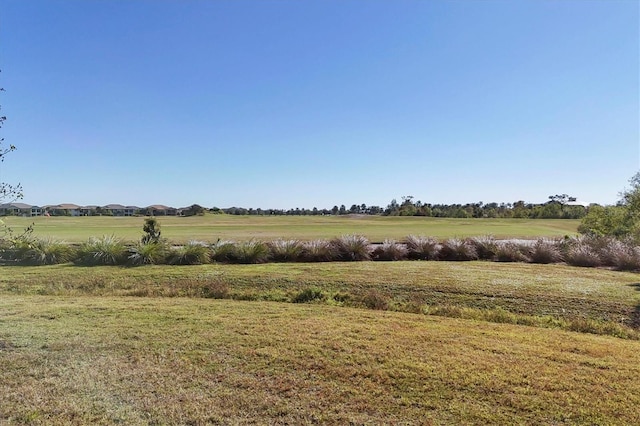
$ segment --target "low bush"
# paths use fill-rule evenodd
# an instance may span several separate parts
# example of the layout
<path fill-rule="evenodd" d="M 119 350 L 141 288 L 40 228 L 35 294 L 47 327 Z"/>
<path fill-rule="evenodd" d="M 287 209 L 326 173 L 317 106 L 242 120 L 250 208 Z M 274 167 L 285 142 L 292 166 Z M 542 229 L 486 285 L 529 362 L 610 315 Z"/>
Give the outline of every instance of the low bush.
<path fill-rule="evenodd" d="M 202 293 L 203 297 L 208 298 L 221 299 L 225 299 L 229 298 L 229 287 L 226 282 L 218 281 L 214 281 L 206 284 L 202 287 Z"/>
<path fill-rule="evenodd" d="M 439 244 L 435 238 L 429 237 L 409 235 L 406 239 L 406 244 L 408 252 L 408 258 L 416 260 L 434 260 L 438 258 Z"/>
<path fill-rule="evenodd" d="M 344 235 L 331 241 L 337 253 L 339 260 L 346 261 L 363 261 L 371 259 L 371 248 L 368 240 L 366 237 L 358 235 Z"/>
<path fill-rule="evenodd" d="M 314 288 L 307 288 L 296 294 L 294 298 L 292 299 L 293 303 L 309 303 L 315 301 L 321 301 L 325 299 L 325 296 L 321 290 Z"/>
<path fill-rule="evenodd" d="M 393 240 L 385 240 L 382 245 L 377 246 L 372 252 L 372 256 L 373 260 L 388 261 L 397 261 L 406 259 L 408 254 L 408 250 L 405 245 L 397 242 Z"/>
<path fill-rule="evenodd" d="M 463 261 L 478 260 L 478 255 L 476 249 L 469 241 L 458 239 L 448 239 L 443 242 L 439 254 L 439 259 L 453 261 Z"/>
<path fill-rule="evenodd" d="M 389 297 L 383 294 L 376 290 L 371 290 L 362 297 L 362 302 L 367 308 L 377 310 L 388 310 L 390 305 L 390 301 Z"/>

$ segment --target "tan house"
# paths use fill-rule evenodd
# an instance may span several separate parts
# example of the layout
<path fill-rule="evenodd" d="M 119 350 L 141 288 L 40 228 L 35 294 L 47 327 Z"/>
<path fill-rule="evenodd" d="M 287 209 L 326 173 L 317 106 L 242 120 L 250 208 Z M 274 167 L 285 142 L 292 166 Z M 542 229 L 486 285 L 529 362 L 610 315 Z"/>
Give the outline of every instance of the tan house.
<path fill-rule="evenodd" d="M 43 209 L 39 207 L 23 203 L 7 203 L 3 204 L 0 204 L 0 216 L 21 216 L 30 217 L 39 216 L 43 214 Z"/>
<path fill-rule="evenodd" d="M 109 204 L 101 208 L 102 211 L 108 211 L 111 215 L 116 216 L 133 216 L 141 209 L 136 206 L 126 206 L 118 204 Z"/>
<path fill-rule="evenodd" d="M 44 208 L 45 212 L 52 216 L 81 216 L 81 206 L 69 203 L 64 203 L 62 204 L 45 206 Z"/>
<path fill-rule="evenodd" d="M 178 214 L 178 210 L 176 208 L 170 207 L 163 205 L 151 205 L 142 210 L 146 215 L 153 216 L 175 216 Z"/>

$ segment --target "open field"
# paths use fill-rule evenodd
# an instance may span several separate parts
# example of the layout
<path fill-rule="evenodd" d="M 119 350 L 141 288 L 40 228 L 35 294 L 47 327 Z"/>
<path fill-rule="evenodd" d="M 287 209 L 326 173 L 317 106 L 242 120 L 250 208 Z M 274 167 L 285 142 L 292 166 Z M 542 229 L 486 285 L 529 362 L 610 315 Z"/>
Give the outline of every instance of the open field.
<path fill-rule="evenodd" d="M 640 344 L 636 341 L 545 329 L 398 313 L 326 306 L 172 298 L 142 298 L 7 296 L 0 298 L 0 424 L 69 424 L 319 424 L 633 424 L 640 424 Z"/>
<path fill-rule="evenodd" d="M 491 235 L 497 238 L 529 238 L 575 235 L 579 220 L 511 219 L 466 219 L 406 217 L 354 216 L 252 216 L 206 215 L 193 217 L 159 217 L 163 237 L 179 243 L 194 239 L 213 242 L 219 239 L 247 240 L 253 238 L 267 240 L 282 238 L 295 238 L 305 240 L 331 238 L 345 234 L 362 234 L 376 243 L 388 238 L 403 239 L 409 234 L 426 235 L 440 238 Z M 128 240 L 137 240 L 141 237 L 144 218 L 140 217 L 41 217 L 29 218 L 7 217 L 3 221 L 18 230 L 34 223 L 36 236 L 57 238 L 70 242 L 84 242 L 90 237 L 99 237 L 103 235 L 113 235 Z"/>

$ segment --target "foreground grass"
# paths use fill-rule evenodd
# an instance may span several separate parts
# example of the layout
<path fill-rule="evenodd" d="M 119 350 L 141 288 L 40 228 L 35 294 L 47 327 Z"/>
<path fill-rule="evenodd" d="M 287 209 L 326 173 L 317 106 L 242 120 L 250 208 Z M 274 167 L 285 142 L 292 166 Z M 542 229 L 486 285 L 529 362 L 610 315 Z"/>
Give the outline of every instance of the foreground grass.
<path fill-rule="evenodd" d="M 579 220 L 507 219 L 464 219 L 409 217 L 353 216 L 238 216 L 210 215 L 190 217 L 159 217 L 163 236 L 174 242 L 183 243 L 193 239 L 212 242 L 218 239 L 248 240 L 252 238 L 267 240 L 282 238 L 295 238 L 304 240 L 327 239 L 346 234 L 363 234 L 372 241 L 380 242 L 387 238 L 402 239 L 411 234 L 427 235 L 442 238 L 493 235 L 497 238 L 517 238 L 556 237 L 576 234 Z M 144 218 L 140 217 L 44 217 L 28 218 L 8 217 L 3 219 L 9 226 L 20 229 L 34 223 L 36 237 L 51 237 L 75 243 L 83 242 L 92 236 L 113 235 L 131 241 L 140 240 Z"/>
<path fill-rule="evenodd" d="M 7 424 L 274 424 L 384 424 L 640 424 L 640 344 L 634 341 L 553 330 L 397 313 L 325 306 L 195 299 L 21 296 L 0 297 L 0 423 Z"/>
<path fill-rule="evenodd" d="M 156 266 L 146 266 L 137 268 L 99 267 L 84 268 L 67 265 L 32 267 L 0 267 L 0 294 L 71 296 L 85 295 L 100 296 L 207 297 L 231 299 L 293 302 L 298 301 L 469 318 L 484 319 L 489 321 L 552 327 L 625 337 L 638 338 L 640 325 L 640 280 L 637 274 L 590 268 L 578 268 L 558 264 L 547 265 L 483 262 L 406 262 L 302 263 L 247 265 Z"/>

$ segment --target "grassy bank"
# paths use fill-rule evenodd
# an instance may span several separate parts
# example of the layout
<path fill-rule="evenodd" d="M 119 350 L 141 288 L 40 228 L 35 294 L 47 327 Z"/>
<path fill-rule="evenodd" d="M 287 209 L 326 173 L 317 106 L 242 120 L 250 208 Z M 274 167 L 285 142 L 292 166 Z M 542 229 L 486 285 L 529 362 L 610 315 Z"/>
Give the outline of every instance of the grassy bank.
<path fill-rule="evenodd" d="M 638 335 L 634 330 L 640 326 L 640 286 L 637 274 L 589 268 L 580 268 L 557 264 L 550 265 L 476 262 L 413 262 L 304 263 L 245 265 L 148 266 L 136 268 L 98 267 L 85 268 L 66 265 L 31 267 L 0 267 L 0 294 L 25 295 L 78 296 L 210 297 L 241 300 L 296 301 L 483 319 L 494 321 L 573 329 L 615 335 Z"/>
<path fill-rule="evenodd" d="M 193 217 L 159 217 L 163 237 L 177 243 L 183 243 L 192 239 L 212 242 L 219 239 L 247 240 L 253 238 L 268 240 L 280 238 L 295 238 L 304 240 L 327 239 L 346 234 L 359 234 L 378 242 L 388 238 L 402 239 L 410 234 L 431 236 L 441 238 L 492 235 L 498 238 L 529 238 L 575 235 L 579 221 L 575 220 L 515 219 L 465 219 L 406 217 L 353 216 L 280 216 L 274 217 L 252 216 L 206 215 Z M 38 237 L 51 237 L 74 243 L 84 242 L 90 237 L 113 235 L 126 240 L 135 241 L 141 237 L 144 218 L 138 217 L 46 217 L 28 218 L 6 217 L 4 221 L 10 226 L 19 229 L 35 223 L 34 235 Z"/>
<path fill-rule="evenodd" d="M 366 424 L 638 424 L 640 420 L 640 351 L 638 342 L 607 337 L 500 324 L 326 306 L 166 298 L 3 296 L 0 300 L 0 422 L 11 424 L 256 424 Z"/>

